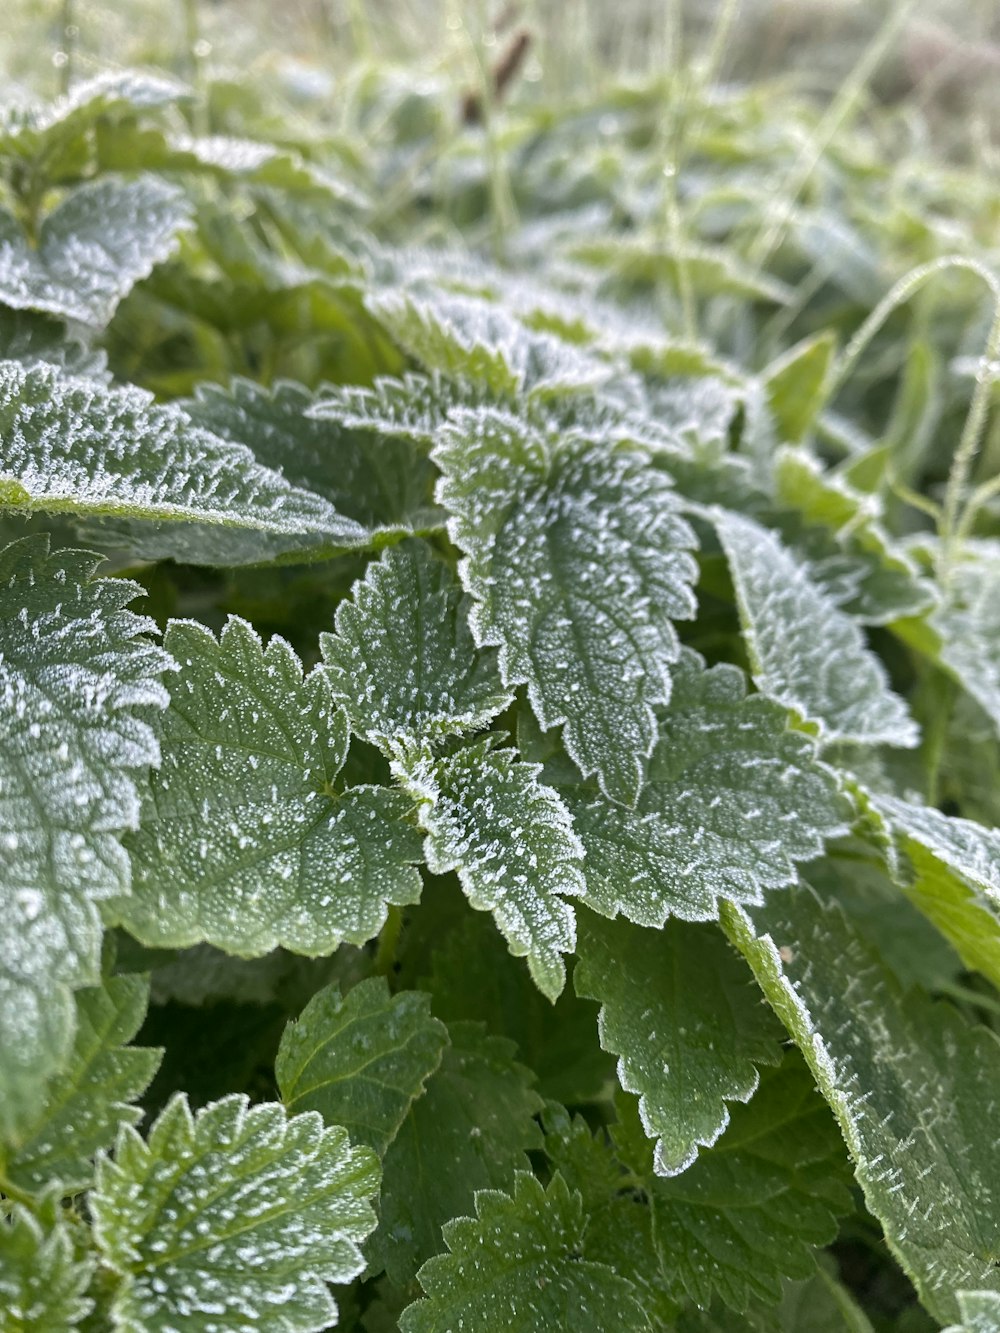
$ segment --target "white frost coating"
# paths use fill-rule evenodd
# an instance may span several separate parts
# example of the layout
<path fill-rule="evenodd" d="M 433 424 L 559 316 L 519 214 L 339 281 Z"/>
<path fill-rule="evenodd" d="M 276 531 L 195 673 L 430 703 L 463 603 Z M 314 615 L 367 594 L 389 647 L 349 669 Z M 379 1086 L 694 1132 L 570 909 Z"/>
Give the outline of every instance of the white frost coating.
<path fill-rule="evenodd" d="M 614 451 L 570 432 L 557 441 L 500 410 L 457 413 L 433 455 L 444 473 L 437 496 L 450 513 L 449 534 L 466 555 L 460 567 L 463 582 L 476 602 L 470 621 L 478 643 L 499 647 L 501 676 L 508 686 L 525 684 L 534 713 L 545 730 L 563 724 L 566 749 L 585 775 L 595 774 L 611 799 L 633 804 L 657 733 L 653 705 L 668 702 L 671 666 L 680 649 L 672 620 L 693 617 L 696 603 L 690 587 L 698 570 L 690 551 L 697 539 L 680 515 L 668 479 L 635 452 Z"/>
<path fill-rule="evenodd" d="M 335 698 L 348 714 L 354 731 L 393 757 L 450 735 L 462 735 L 482 729 L 510 703 L 512 694 L 501 686 L 493 650 L 478 653 L 467 623 L 461 588 L 448 566 L 432 557 L 426 545 L 414 543 L 391 549 L 369 565 L 364 578 L 355 583 L 351 598 L 338 605 L 335 620 L 337 634 L 320 636 L 326 671 Z"/>
<path fill-rule="evenodd" d="M 995 1333 L 1000 1326 L 1000 1294 L 988 1291 L 979 1292 L 958 1292 L 957 1299 L 961 1314 L 961 1325 L 953 1325 L 943 1331 L 946 1333 Z"/>
<path fill-rule="evenodd" d="M 190 519 L 269 532 L 314 534 L 319 540 L 348 542 L 366 539 L 365 529 L 340 515 L 329 502 L 310 492 L 290 485 L 278 472 L 257 463 L 247 447 L 224 440 L 195 425 L 177 407 L 156 405 L 151 395 L 135 387 L 107 388 L 99 381 L 63 373 L 53 365 L 24 366 L 17 362 L 0 361 L 0 508 L 161 519 Z"/>
<path fill-rule="evenodd" d="M 969 1026 L 948 1004 L 905 993 L 836 907 L 823 908 L 809 890 L 800 890 L 749 916 L 738 906 L 724 908 L 725 929 L 749 961 L 765 994 L 802 1050 L 841 1127 L 869 1207 L 882 1224 L 891 1248 L 915 1283 L 925 1306 L 943 1323 L 958 1317 L 955 1292 L 961 1288 L 1000 1291 L 1000 1274 L 994 1257 L 1000 1252 L 1000 1143 L 995 1128 L 1000 1096 L 1000 1040 L 987 1029 Z"/>
<path fill-rule="evenodd" d="M 527 956 L 529 969 L 540 990 L 554 1001 L 565 984 L 565 967 L 561 956 L 575 947 L 575 917 L 565 898 L 583 895 L 582 846 L 573 831 L 570 815 L 555 792 L 538 781 L 539 766 L 517 761 L 514 750 L 492 750 L 493 736 L 436 761 L 416 754 L 393 764 L 404 787 L 420 802 L 419 817 L 426 836 L 425 852 L 431 873 L 442 874 L 454 869 L 474 909 L 491 911 L 514 956 Z"/>
<path fill-rule="evenodd" d="M 133 775 L 159 759 L 153 731 L 133 710 L 163 707 L 168 699 L 158 677 L 173 664 L 167 654 L 145 637 L 156 625 L 124 609 L 141 589 L 124 580 L 91 580 L 98 559 L 76 550 L 49 555 L 46 538 L 27 538 L 0 551 L 0 825 L 5 837 L 0 867 L 0 1079 L 0 1132 L 14 1124 L 44 1079 L 67 1054 L 74 1024 L 70 989 L 97 981 L 101 929 L 95 902 L 129 890 L 128 864 L 117 835 L 137 822 L 139 805 Z"/>
<path fill-rule="evenodd" d="M 713 517 L 729 563 L 755 681 L 761 691 L 819 728 L 820 741 L 915 747 L 920 734 L 902 699 L 891 691 L 882 662 L 866 647 L 861 629 L 808 574 L 803 566 L 775 535 L 751 519 L 718 509 Z"/>
<path fill-rule="evenodd" d="M 907 802 L 889 796 L 868 794 L 872 803 L 896 831 L 918 842 L 957 874 L 970 881 L 990 898 L 996 906 L 1000 906 L 1000 831 L 987 828 L 973 821 L 946 815 L 936 809 Z"/>
<path fill-rule="evenodd" d="M 725 663 L 706 671 L 700 656 L 685 648 L 674 667 L 671 703 L 660 715 L 658 737 L 650 761 L 646 782 L 633 811 L 581 790 L 563 792 L 586 852 L 587 904 L 611 918 L 619 913 L 646 927 L 662 926 L 670 915 L 693 921 L 715 919 L 720 899 L 761 903 L 766 891 L 795 882 L 796 864 L 821 854 L 825 840 L 845 833 L 847 809 L 833 771 L 817 761 L 814 740 L 787 729 L 784 709 L 759 695 L 746 696 L 744 673 Z"/>
<path fill-rule="evenodd" d="M 126 181 L 107 177 L 76 188 L 46 217 L 41 227 L 38 246 L 31 245 L 19 224 L 8 212 L 0 209 L 0 300 L 15 308 L 42 311 L 99 328 L 107 324 L 121 299 L 174 249 L 179 232 L 189 225 L 190 205 L 180 189 L 148 175 Z"/>
<path fill-rule="evenodd" d="M 290 1118 L 278 1104 L 249 1105 L 245 1096 L 228 1096 L 192 1116 L 184 1096 L 175 1096 L 151 1128 L 147 1144 L 129 1127 L 120 1131 L 113 1159 L 102 1158 L 91 1200 L 96 1240 L 104 1261 L 123 1277 L 113 1305 L 114 1326 L 122 1333 L 187 1333 L 317 1333 L 336 1321 L 337 1309 L 325 1283 L 347 1283 L 365 1268 L 359 1245 L 377 1222 L 370 1202 L 379 1185 L 379 1166 L 370 1148 L 351 1148 L 345 1129 L 323 1126 L 320 1116 L 312 1111 Z"/>
<path fill-rule="evenodd" d="M 359 944 L 379 933 L 389 905 L 417 902 L 420 891 L 420 837 L 403 819 L 411 804 L 398 792 L 374 786 L 333 789 L 347 752 L 347 725 L 322 670 L 303 678 L 301 663 L 284 639 L 274 637 L 265 650 L 250 624 L 233 616 L 218 639 L 196 622 L 172 621 L 164 641 L 181 665 L 160 732 L 162 763 L 144 803 L 140 830 L 127 841 L 133 864 L 133 894 L 112 904 L 111 911 L 144 943 L 177 948 L 204 941 L 245 957 L 262 956 L 279 945 L 310 955 L 330 954 L 344 939 Z"/>

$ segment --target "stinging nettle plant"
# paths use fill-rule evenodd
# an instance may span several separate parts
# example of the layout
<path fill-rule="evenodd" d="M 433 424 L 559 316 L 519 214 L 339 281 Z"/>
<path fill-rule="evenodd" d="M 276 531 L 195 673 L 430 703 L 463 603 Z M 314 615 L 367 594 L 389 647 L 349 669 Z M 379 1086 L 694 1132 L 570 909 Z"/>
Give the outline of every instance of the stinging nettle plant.
<path fill-rule="evenodd" d="M 851 215 L 850 189 L 882 208 L 881 186 L 847 153 L 784 220 L 763 269 L 740 221 L 761 192 L 732 162 L 759 154 L 787 173 L 800 144 L 741 115 L 741 90 L 704 100 L 691 235 L 663 239 L 649 197 L 623 218 L 584 169 L 588 119 L 570 108 L 558 123 L 523 112 L 505 170 L 523 209 L 505 271 L 469 253 L 404 243 L 423 207 L 489 225 L 467 164 L 473 126 L 426 177 L 426 141 L 407 138 L 392 78 L 358 92 L 399 139 L 321 163 L 314 144 L 254 140 L 245 104 L 216 106 L 219 134 L 190 134 L 187 89 L 163 75 L 101 75 L 50 106 L 10 108 L 0 130 L 0 1330 L 365 1332 L 898 1329 L 1000 1327 L 1000 847 L 998 787 L 1000 541 L 991 478 L 973 469 L 993 382 L 983 369 L 950 475 L 905 426 L 941 398 L 942 362 L 982 329 L 979 293 L 947 282 L 987 274 L 979 257 L 934 255 L 916 283 L 941 282 L 942 344 L 908 343 L 897 228 Z M 659 179 L 661 88 L 595 94 L 592 108 L 628 130 L 623 173 Z M 863 353 L 870 346 L 909 365 L 890 424 L 873 412 Z M 897 1310 L 848 1277 L 851 1246 L 897 1285 Z M 401 159 L 413 168 L 409 201 L 377 202 Z M 814 267 L 834 236 L 843 273 Z"/>

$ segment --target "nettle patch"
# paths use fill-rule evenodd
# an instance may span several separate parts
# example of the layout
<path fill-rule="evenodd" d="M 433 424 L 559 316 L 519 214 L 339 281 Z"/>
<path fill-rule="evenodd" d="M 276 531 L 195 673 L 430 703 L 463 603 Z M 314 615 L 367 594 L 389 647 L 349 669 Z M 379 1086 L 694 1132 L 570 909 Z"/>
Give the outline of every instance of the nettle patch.
<path fill-rule="evenodd" d="M 950 476 L 906 427 L 932 399 L 929 383 L 892 295 L 841 359 L 835 350 L 866 309 L 816 282 L 811 303 L 797 294 L 823 199 L 790 213 L 765 271 L 740 252 L 740 208 L 759 186 L 732 167 L 733 104 L 706 102 L 700 217 L 708 233 L 671 248 L 639 215 L 592 226 L 577 188 L 522 220 L 520 274 L 452 250 L 399 246 L 407 215 L 372 202 L 411 152 L 413 211 L 427 206 L 420 143 L 372 144 L 371 167 L 247 139 L 243 103 L 215 108 L 227 133 L 192 138 L 181 85 L 141 74 L 98 79 L 49 108 L 10 111 L 0 129 L 6 208 L 0 215 L 0 1303 L 3 1330 L 386 1330 L 770 1330 L 903 1328 L 845 1272 L 859 1252 L 907 1306 L 902 1268 L 923 1306 L 905 1327 L 1000 1327 L 1000 836 L 996 823 L 1000 556 L 986 491 L 971 471 L 992 383 L 984 369 Z M 569 115 L 509 162 L 519 196 L 577 168 L 584 125 Z M 907 349 L 911 367 L 889 428 L 874 434 L 862 352 Z M 603 109 L 630 125 L 633 180 L 653 153 L 657 89 Z M 442 213 L 472 208 L 459 152 L 435 165 Z M 794 302 L 785 345 L 761 368 L 745 353 Z M 678 285 L 716 343 L 672 332 Z M 982 327 L 976 292 L 963 287 L 941 328 Z M 710 200 L 726 183 L 737 220 L 725 245 Z M 798 154 L 797 140 L 761 136 L 760 154 Z"/>

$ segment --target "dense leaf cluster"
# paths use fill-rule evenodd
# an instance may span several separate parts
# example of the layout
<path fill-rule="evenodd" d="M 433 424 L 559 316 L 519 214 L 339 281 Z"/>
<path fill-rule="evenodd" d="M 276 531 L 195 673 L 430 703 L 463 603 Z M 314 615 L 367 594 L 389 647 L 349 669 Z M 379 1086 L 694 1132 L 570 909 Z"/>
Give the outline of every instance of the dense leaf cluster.
<path fill-rule="evenodd" d="M 996 440 L 971 474 L 976 432 L 961 433 L 964 361 L 984 335 L 976 266 L 986 262 L 976 206 L 938 226 L 932 180 L 918 209 L 865 137 L 830 157 L 775 219 L 765 171 L 792 179 L 812 111 L 764 121 L 750 91 L 705 91 L 686 128 L 691 170 L 682 231 L 663 199 L 663 85 L 614 89 L 556 122 L 531 107 L 509 113 L 498 171 L 521 213 L 504 237 L 508 267 L 427 239 L 426 214 L 481 235 L 492 216 L 483 127 L 466 128 L 430 167 L 448 113 L 436 91 L 373 78 L 354 94 L 368 161 L 334 137 L 269 140 L 270 110 L 216 95 L 212 135 L 191 134 L 185 86 L 139 72 L 98 78 L 53 105 L 9 110 L 0 123 L 0 1330 L 153 1333 L 252 1330 L 444 1333 L 950 1328 L 955 1333 L 1000 1327 L 1000 801 L 1000 529 L 989 486 Z M 960 237 L 962 250 L 912 326 L 892 302 L 838 353 L 906 266 L 938 259 Z M 980 411 L 997 372 L 978 369 Z"/>

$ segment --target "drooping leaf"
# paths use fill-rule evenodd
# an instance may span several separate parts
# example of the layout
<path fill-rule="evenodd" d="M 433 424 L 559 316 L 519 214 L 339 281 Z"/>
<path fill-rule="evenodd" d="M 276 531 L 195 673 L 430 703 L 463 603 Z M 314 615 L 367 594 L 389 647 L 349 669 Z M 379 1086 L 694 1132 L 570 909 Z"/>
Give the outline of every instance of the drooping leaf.
<path fill-rule="evenodd" d="M 409 544 L 387 551 L 354 587 L 352 598 L 341 603 L 336 612 L 336 634 L 321 636 L 322 652 L 334 696 L 347 713 L 354 731 L 391 756 L 450 735 L 461 735 L 482 729 L 510 703 L 512 695 L 503 689 L 497 673 L 495 651 L 477 652 L 467 621 L 461 589 L 448 566 L 432 558 L 426 545 Z"/>
<path fill-rule="evenodd" d="M 772 533 L 754 521 L 734 513 L 718 511 L 716 525 L 728 559 L 755 681 L 761 691 L 816 726 L 821 740 L 914 747 L 920 735 L 901 698 L 891 691 L 882 661 L 866 647 L 861 630 L 808 575 L 803 567 Z"/>
<path fill-rule="evenodd" d="M 347 751 L 347 724 L 322 671 L 304 677 L 299 659 L 284 640 L 274 636 L 266 648 L 248 623 L 233 616 L 218 639 L 196 622 L 174 621 L 164 640 L 181 665 L 160 730 L 162 765 L 144 801 L 140 829 L 128 840 L 133 866 L 133 896 L 115 901 L 114 916 L 145 944 L 177 948 L 205 941 L 246 957 L 261 956 L 279 945 L 310 955 L 330 953 L 345 939 L 359 944 L 379 933 L 390 904 L 414 903 L 420 895 L 420 835 L 403 820 L 411 804 L 402 794 L 379 786 L 334 787 Z"/>
<path fill-rule="evenodd" d="M 37 246 L 32 245 L 14 216 L 0 209 L 0 301 L 15 308 L 37 310 L 99 328 L 108 323 L 121 299 L 173 251 L 179 232 L 189 224 L 190 207 L 181 190 L 150 175 L 126 181 L 108 177 L 77 187 L 42 221 Z"/>
<path fill-rule="evenodd" d="M 758 1089 L 747 1104 L 734 1106 L 728 1130 L 683 1173 L 666 1179 L 653 1173 L 653 1146 L 643 1133 L 634 1099 L 618 1096 L 620 1122 L 613 1132 L 622 1160 L 642 1179 L 654 1212 L 654 1232 L 668 1289 L 677 1300 L 685 1296 L 705 1308 L 716 1294 L 729 1308 L 744 1312 L 754 1301 L 774 1305 L 781 1299 L 783 1278 L 803 1279 L 815 1272 L 815 1249 L 829 1244 L 837 1234 L 836 1216 L 850 1210 L 843 1142 L 808 1072 L 799 1062 L 786 1060 L 779 1069 L 764 1072 Z"/>
<path fill-rule="evenodd" d="M 160 1061 L 160 1051 L 128 1045 L 138 1030 L 145 1015 L 149 988 L 147 979 L 124 974 L 107 979 L 101 986 L 82 990 L 76 994 L 76 1031 L 73 1049 L 65 1067 L 54 1077 L 32 1110 L 0 1149 L 0 1175 L 21 1190 L 38 1192 L 54 1181 L 65 1194 L 76 1193 L 91 1184 L 94 1158 L 99 1150 L 111 1146 L 120 1123 L 136 1124 L 143 1112 L 132 1104 L 149 1084 Z"/>
<path fill-rule="evenodd" d="M 613 451 L 571 434 L 554 440 L 497 410 L 457 415 L 433 455 L 444 473 L 438 496 L 452 515 L 448 532 L 466 556 L 459 571 L 476 604 L 471 626 L 479 644 L 499 646 L 501 675 L 508 686 L 526 684 L 531 705 L 544 729 L 562 725 L 565 745 L 585 776 L 596 773 L 607 795 L 630 804 L 635 800 L 656 733 L 653 706 L 669 699 L 670 669 L 680 650 L 671 620 L 693 616 L 694 536 L 678 514 L 667 477 L 647 467 L 639 455 L 623 450 Z"/>
<path fill-rule="evenodd" d="M 820 854 L 825 840 L 844 832 L 845 803 L 838 794 L 835 774 L 817 761 L 812 740 L 787 728 L 784 709 L 759 695 L 747 696 L 742 672 L 726 663 L 706 671 L 701 657 L 685 649 L 674 666 L 671 702 L 662 714 L 645 785 L 634 810 L 624 809 L 593 793 L 567 787 L 564 793 L 586 853 L 587 903 L 609 917 L 620 913 L 643 926 L 661 926 L 670 915 L 696 921 L 716 918 L 720 898 L 759 903 L 767 890 L 794 882 L 797 863 Z"/>
<path fill-rule="evenodd" d="M 359 1244 L 376 1225 L 371 1200 L 379 1185 L 378 1161 L 369 1148 L 351 1148 L 346 1130 L 324 1126 L 318 1113 L 287 1117 L 283 1106 L 271 1103 L 250 1106 L 246 1097 L 230 1095 L 192 1115 L 183 1096 L 175 1096 L 153 1125 L 145 1143 L 131 1127 L 120 1130 L 113 1158 L 102 1159 L 90 1201 L 102 1260 L 121 1279 L 111 1308 L 114 1327 L 134 1333 L 167 1333 L 181 1325 L 192 1333 L 250 1332 L 265 1324 L 284 1333 L 317 1333 L 337 1320 L 336 1306 L 326 1284 L 351 1281 L 364 1267 Z"/>
<path fill-rule="evenodd" d="M 448 1038 L 447 1027 L 430 1014 L 430 996 L 411 990 L 391 996 L 385 978 L 377 977 L 360 982 L 343 997 L 336 983 L 316 993 L 299 1018 L 285 1029 L 274 1070 L 286 1109 L 319 1111 L 326 1123 L 347 1127 L 353 1141 L 367 1143 L 383 1158 L 412 1104 L 440 1064 Z"/>
<path fill-rule="evenodd" d="M 0 1217 L 0 1325 L 5 1333 L 38 1333 L 42 1330 L 68 1330 L 76 1327 L 92 1308 L 92 1303 L 85 1295 L 93 1267 L 93 1260 L 75 1258 L 69 1225 L 60 1219 L 53 1201 L 49 1200 L 41 1218 L 24 1206 L 14 1204 L 9 1218 Z"/>
<path fill-rule="evenodd" d="M 411 755 L 397 765 L 405 787 L 418 803 L 417 817 L 426 836 L 425 853 L 432 874 L 455 871 L 474 909 L 491 911 L 514 956 L 527 958 L 529 969 L 539 989 L 553 1001 L 566 983 L 562 955 L 573 951 L 575 940 L 574 912 L 565 899 L 583 895 L 582 848 L 572 829 L 570 816 L 556 792 L 538 781 L 539 766 L 519 761 L 513 749 L 495 749 L 493 735 L 436 760 L 423 755 Z"/>
<path fill-rule="evenodd" d="M 878 796 L 871 799 L 877 811 L 884 817 L 904 849 L 911 873 L 896 873 L 906 894 L 954 946 L 967 966 L 978 970 L 1000 987 L 1000 831 L 985 828 L 969 820 L 948 816 L 935 809 L 889 797 Z"/>
<path fill-rule="evenodd" d="M 532 1074 L 516 1061 L 513 1043 L 486 1033 L 480 1024 L 461 1022 L 449 1025 L 450 1045 L 445 1048 L 440 1068 L 429 1078 L 424 1095 L 413 1102 L 383 1162 L 381 1223 L 370 1250 L 373 1272 L 384 1266 L 395 1285 L 406 1285 L 422 1262 L 442 1250 L 441 1227 L 452 1218 L 469 1213 L 476 1190 L 509 1186 L 516 1171 L 528 1169 L 527 1151 L 541 1146 L 541 1135 L 534 1118 L 543 1105 L 531 1086 Z"/>
<path fill-rule="evenodd" d="M 0 361 L 0 509 L 126 518 L 192 520 L 269 533 L 307 534 L 318 547 L 365 544 L 365 529 L 339 513 L 322 497 L 289 484 L 280 474 L 257 463 L 246 447 L 224 441 L 195 425 L 177 407 L 156 405 L 150 395 L 136 387 L 108 388 L 84 376 L 68 375 L 48 363 L 30 366 Z"/>
<path fill-rule="evenodd" d="M 967 1025 L 948 1004 L 905 992 L 837 907 L 823 907 L 810 891 L 800 889 L 749 916 L 740 907 L 726 908 L 726 928 L 750 962 L 765 993 L 804 1053 L 819 1086 L 834 1111 L 852 1155 L 869 1210 L 881 1221 L 887 1241 L 931 1313 L 942 1322 L 958 1318 L 957 1289 L 1000 1290 L 1000 1143 L 993 1129 L 1000 1088 L 1000 1041 L 993 1032 Z"/>
<path fill-rule="evenodd" d="M 622 1089 L 639 1095 L 638 1111 L 646 1134 L 655 1141 L 654 1168 L 658 1175 L 674 1176 L 692 1165 L 701 1147 L 713 1145 L 729 1124 L 728 1101 L 747 1102 L 759 1086 L 758 1066 L 780 1063 L 779 1027 L 761 999 L 752 978 L 716 927 L 672 921 L 660 932 L 589 916 L 580 921 L 579 960 L 573 979 L 578 994 L 601 1002 L 599 1026 L 602 1047 L 618 1057 L 618 1077 Z"/>
<path fill-rule="evenodd" d="M 520 1172 L 514 1180 L 512 1195 L 485 1189 L 476 1196 L 476 1216 L 452 1220 L 443 1230 L 449 1253 L 430 1260 L 418 1275 L 427 1297 L 405 1310 L 399 1324 L 402 1333 L 442 1333 L 446 1330 L 506 1328 L 513 1333 L 544 1333 L 572 1326 L 575 1333 L 601 1333 L 610 1327 L 625 1333 L 644 1333 L 650 1326 L 631 1282 L 609 1266 L 581 1256 L 587 1222 L 579 1195 L 571 1192 L 558 1173 L 546 1190 L 533 1176 Z"/>
<path fill-rule="evenodd" d="M 173 663 L 147 636 L 155 624 L 124 609 L 141 589 L 129 581 L 92 578 L 98 559 L 78 550 L 49 554 L 47 539 L 32 536 L 0 551 L 0 884 L 4 905 L 0 920 L 0 1138 L 33 1113 L 45 1081 L 70 1054 L 74 1021 L 71 990 L 98 982 L 100 935 L 96 901 L 129 891 L 129 867 L 116 834 L 137 824 L 139 804 L 133 777 L 159 757 L 153 732 L 140 712 L 167 703 L 159 677 Z"/>

